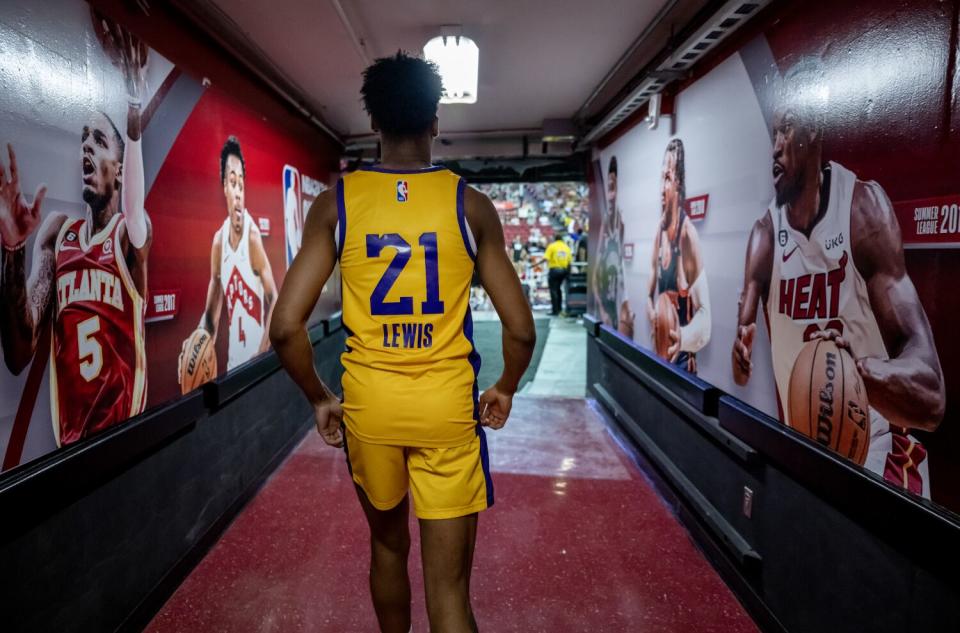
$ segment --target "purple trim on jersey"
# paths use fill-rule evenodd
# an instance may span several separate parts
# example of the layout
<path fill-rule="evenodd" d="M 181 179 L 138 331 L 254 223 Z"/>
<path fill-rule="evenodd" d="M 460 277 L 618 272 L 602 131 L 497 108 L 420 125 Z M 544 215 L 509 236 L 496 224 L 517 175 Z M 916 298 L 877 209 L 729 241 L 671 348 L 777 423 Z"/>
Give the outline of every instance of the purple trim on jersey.
<path fill-rule="evenodd" d="M 476 432 L 480 440 L 480 453 L 482 469 L 484 474 L 487 500 L 487 507 L 491 507 L 494 503 L 494 489 L 489 467 L 489 461 L 487 444 L 485 432 L 480 423 L 479 398 L 479 393 L 477 379 L 481 366 L 481 358 L 476 349 L 473 339 L 473 326 L 472 313 L 468 305 L 465 315 L 463 326 L 463 333 L 472 346 L 468 359 L 474 373 L 473 393 L 474 415 L 476 422 Z"/>
<path fill-rule="evenodd" d="M 465 247 L 472 260 L 476 260 L 477 255 L 471 245 L 468 234 L 465 213 L 464 199 L 465 193 L 466 183 L 465 179 L 460 178 L 458 182 L 456 200 L 458 223 Z"/>
<path fill-rule="evenodd" d="M 468 356 L 468 360 L 474 372 L 473 396 L 474 408 L 474 418 L 478 423 L 480 422 L 477 378 L 481 367 L 481 358 L 476 349 L 473 339 L 473 323 L 471 310 L 468 305 L 465 315 L 463 325 L 463 332 L 471 346 L 471 351 Z"/>
<path fill-rule="evenodd" d="M 370 171 L 379 173 L 394 174 L 416 174 L 433 172 L 445 169 L 445 167 L 440 165 L 436 165 L 426 168 L 421 169 L 401 170 L 384 168 L 377 165 L 373 165 L 369 166 L 362 166 L 357 169 L 363 171 Z"/>
<path fill-rule="evenodd" d="M 343 448 L 346 458 L 346 462 L 348 470 L 349 475 L 353 478 L 353 470 L 350 458 L 349 450 L 346 435 L 347 432 L 345 423 L 341 422 L 340 428 L 343 440 Z"/>
<path fill-rule="evenodd" d="M 337 259 L 339 260 L 342 254 L 345 242 L 346 220 L 346 214 L 344 196 L 344 184 L 342 178 L 338 180 L 336 192 L 338 212 L 338 234 Z"/>
<path fill-rule="evenodd" d="M 481 463 L 485 481 L 487 508 L 494 506 L 494 488 L 489 465 L 489 458 L 487 440 L 485 431 L 478 422 L 476 429 L 480 442 L 480 451 Z"/>

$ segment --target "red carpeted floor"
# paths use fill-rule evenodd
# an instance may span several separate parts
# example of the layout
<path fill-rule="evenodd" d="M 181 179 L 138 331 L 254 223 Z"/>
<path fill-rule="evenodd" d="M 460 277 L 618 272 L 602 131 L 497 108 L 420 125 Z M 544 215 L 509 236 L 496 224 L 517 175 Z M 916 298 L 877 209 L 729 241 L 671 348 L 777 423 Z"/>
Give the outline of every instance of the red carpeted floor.
<path fill-rule="evenodd" d="M 594 406 L 583 400 L 518 397 L 510 423 L 500 432 L 488 432 L 496 498 L 495 507 L 481 514 L 472 585 L 474 611 L 482 632 L 717 632 L 758 630 L 633 463 L 610 438 Z M 246 508 L 148 626 L 149 632 L 362 632 L 378 630 L 367 590 L 368 548 L 366 526 L 347 473 L 342 452 L 327 447 L 311 432 Z M 411 553 L 414 631 L 427 632 L 417 545 Z"/>

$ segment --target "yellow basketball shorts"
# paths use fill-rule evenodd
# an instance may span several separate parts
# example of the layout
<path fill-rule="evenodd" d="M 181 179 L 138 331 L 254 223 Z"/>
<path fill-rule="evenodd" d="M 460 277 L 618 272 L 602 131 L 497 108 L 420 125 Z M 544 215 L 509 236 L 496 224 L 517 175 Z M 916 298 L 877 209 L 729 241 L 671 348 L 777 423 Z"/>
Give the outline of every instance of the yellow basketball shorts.
<path fill-rule="evenodd" d="M 362 488 L 371 504 L 379 510 L 389 510 L 401 502 L 409 490 L 412 494 L 416 516 L 421 519 L 446 519 L 469 515 L 492 506 L 494 501 L 492 480 L 490 476 L 486 437 L 483 428 L 477 425 L 477 435 L 468 443 L 460 446 L 439 448 L 422 448 L 377 444 L 361 441 L 346 428 L 344 445 L 349 470 L 354 482 Z"/>

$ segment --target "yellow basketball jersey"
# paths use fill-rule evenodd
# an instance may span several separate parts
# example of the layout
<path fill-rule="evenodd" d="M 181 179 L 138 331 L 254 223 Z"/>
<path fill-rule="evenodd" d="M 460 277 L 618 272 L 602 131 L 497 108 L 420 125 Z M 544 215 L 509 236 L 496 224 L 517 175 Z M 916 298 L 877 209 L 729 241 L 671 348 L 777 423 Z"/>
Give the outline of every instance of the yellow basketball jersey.
<path fill-rule="evenodd" d="M 440 166 L 417 171 L 394 171 L 373 167 L 355 171 L 338 181 L 338 246 L 342 277 L 343 322 L 348 334 L 343 360 L 344 422 L 357 438 L 372 443 L 425 447 L 459 446 L 470 442 L 477 434 L 477 374 L 481 363 L 472 341 L 472 321 L 469 306 L 470 285 L 474 271 L 475 249 L 464 214 L 464 180 Z"/>

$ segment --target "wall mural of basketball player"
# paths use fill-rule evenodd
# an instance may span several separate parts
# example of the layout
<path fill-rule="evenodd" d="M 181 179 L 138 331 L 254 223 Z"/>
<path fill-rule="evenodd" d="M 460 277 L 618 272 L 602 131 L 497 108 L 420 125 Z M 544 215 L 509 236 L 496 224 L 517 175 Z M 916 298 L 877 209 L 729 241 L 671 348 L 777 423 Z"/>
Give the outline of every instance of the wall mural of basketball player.
<path fill-rule="evenodd" d="M 142 412 L 146 399 L 146 362 L 144 342 L 144 319 L 147 288 L 147 259 L 152 239 L 150 221 L 144 209 L 144 174 L 141 143 L 141 99 L 145 92 L 146 46 L 122 28 L 104 19 L 103 24 L 124 75 L 129 96 L 125 135 L 105 113 L 96 112 L 81 133 L 82 198 L 87 209 L 81 219 L 54 212 L 41 219 L 41 208 L 46 190 L 41 184 L 30 205 L 20 190 L 20 177 L 14 149 L 8 145 L 8 172 L 0 164 L 0 238 L 2 242 L 2 289 L 0 293 L 0 333 L 6 366 L 16 375 L 29 365 L 45 327 L 52 327 L 50 385 L 53 422 L 57 445 L 67 445 Z M 27 276 L 26 240 L 36 232 L 30 271 Z"/>
<path fill-rule="evenodd" d="M 696 373 L 696 353 L 706 346 L 711 336 L 710 300 L 706 274 L 697 229 L 686 214 L 684 145 L 678 137 L 668 143 L 664 157 L 661 175 L 661 213 L 659 226 L 654 242 L 651 273 L 647 299 L 647 315 L 653 334 L 658 331 L 656 304 L 659 296 L 666 294 L 677 313 L 679 327 L 668 332 L 667 348 L 658 352 L 666 359 L 689 372 Z"/>
<path fill-rule="evenodd" d="M 747 244 L 743 289 L 740 299 L 737 334 L 731 353 L 734 382 L 745 385 L 754 369 L 751 357 L 759 302 L 768 314 L 774 372 L 781 403 L 787 397 L 792 367 L 805 342 L 818 337 L 834 341 L 853 356 L 867 391 L 870 408 L 870 441 L 865 467 L 894 484 L 929 498 L 930 488 L 925 449 L 907 432 L 911 429 L 935 430 L 944 416 L 945 394 L 943 377 L 929 322 L 905 267 L 901 233 L 889 198 L 877 182 L 860 180 L 840 164 L 822 161 L 824 118 L 830 95 L 819 60 L 805 59 L 786 72 L 773 122 L 773 172 L 775 196 L 766 213 L 755 222 Z"/>
<path fill-rule="evenodd" d="M 634 329 L 634 314 L 631 312 L 624 288 L 624 275 L 622 253 L 624 229 L 621 213 L 617 205 L 617 187 L 618 169 L 615 155 L 609 162 L 605 212 L 602 218 L 597 262 L 593 270 L 592 286 L 599 315 L 604 323 L 616 329 L 626 336 L 632 338 Z"/>
<path fill-rule="evenodd" d="M 205 309 L 200 318 L 199 327 L 207 331 L 214 341 L 217 337 L 222 305 L 226 302 L 229 326 L 228 369 L 238 366 L 269 348 L 269 325 L 277 290 L 270 263 L 267 257 L 259 228 L 245 206 L 245 164 L 239 140 L 231 135 L 223 145 L 220 157 L 220 173 L 227 213 L 223 225 L 214 235 L 211 250 L 210 278 Z"/>

